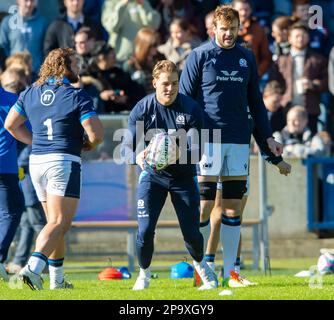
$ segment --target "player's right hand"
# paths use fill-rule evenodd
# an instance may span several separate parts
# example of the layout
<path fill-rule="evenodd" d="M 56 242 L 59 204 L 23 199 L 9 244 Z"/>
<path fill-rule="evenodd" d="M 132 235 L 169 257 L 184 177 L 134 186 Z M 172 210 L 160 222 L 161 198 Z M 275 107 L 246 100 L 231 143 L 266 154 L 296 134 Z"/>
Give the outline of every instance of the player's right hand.
<path fill-rule="evenodd" d="M 284 160 L 280 162 L 276 165 L 278 167 L 280 174 L 282 174 L 286 176 L 288 176 L 291 172 L 291 165 L 286 162 Z"/>
<path fill-rule="evenodd" d="M 94 149 L 94 147 L 90 142 L 88 137 L 85 133 L 83 137 L 83 142 L 82 151 L 90 151 Z"/>

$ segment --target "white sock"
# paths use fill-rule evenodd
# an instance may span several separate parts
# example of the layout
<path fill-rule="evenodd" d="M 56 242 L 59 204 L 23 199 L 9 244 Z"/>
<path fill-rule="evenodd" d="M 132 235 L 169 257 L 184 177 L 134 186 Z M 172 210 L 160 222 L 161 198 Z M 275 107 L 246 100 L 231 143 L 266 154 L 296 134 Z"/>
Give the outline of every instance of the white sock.
<path fill-rule="evenodd" d="M 59 267 L 57 267 L 49 265 L 49 273 L 50 281 L 51 283 L 55 283 L 56 280 L 58 284 L 61 284 L 64 280 L 64 268 L 63 266 Z"/>
<path fill-rule="evenodd" d="M 29 259 L 27 264 L 28 264 L 30 271 L 34 272 L 32 273 L 40 274 L 42 273 L 46 265 L 46 261 L 43 259 L 39 257 L 32 255 Z"/>
<path fill-rule="evenodd" d="M 224 278 L 230 277 L 230 271 L 234 271 L 234 264 L 236 260 L 239 242 L 240 236 L 241 228 L 240 224 L 238 225 L 227 225 L 222 222 L 221 229 L 221 237 L 222 245 L 224 249 L 223 253 L 224 267 Z M 237 218 L 232 218 L 233 220 L 237 220 Z M 238 221 L 240 222 L 240 216 Z"/>
<path fill-rule="evenodd" d="M 151 273 L 150 268 L 148 268 L 144 269 L 140 268 L 139 276 L 142 278 L 146 278 L 150 279 L 151 277 Z"/>
<path fill-rule="evenodd" d="M 210 235 L 211 229 L 210 224 L 210 220 L 207 221 L 202 223 L 200 223 L 200 233 L 201 232 L 203 236 L 203 244 L 204 242 L 203 249 L 205 253 L 206 251 L 206 250 L 208 242 Z M 203 226 L 201 226 L 202 225 L 203 223 Z"/>

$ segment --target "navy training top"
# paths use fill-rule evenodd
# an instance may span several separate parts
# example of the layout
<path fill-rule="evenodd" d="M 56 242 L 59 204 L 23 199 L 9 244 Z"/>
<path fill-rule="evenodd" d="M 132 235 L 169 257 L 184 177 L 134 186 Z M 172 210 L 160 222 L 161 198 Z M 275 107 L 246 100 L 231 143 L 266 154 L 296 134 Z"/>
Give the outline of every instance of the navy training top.
<path fill-rule="evenodd" d="M 131 112 L 128 121 L 128 125 L 130 136 L 126 137 L 124 144 L 134 153 L 137 147 L 137 143 L 139 142 L 138 135 L 147 134 L 149 130 L 159 129 L 166 131 L 183 129 L 187 133 L 195 128 L 199 135 L 200 140 L 200 130 L 202 129 L 203 119 L 201 108 L 195 100 L 182 94 L 178 94 L 176 100 L 170 106 L 164 106 L 157 101 L 155 93 L 152 93 L 141 100 L 137 103 Z M 156 173 L 164 177 L 181 179 L 179 178 L 192 177 L 196 175 L 196 163 L 191 163 L 191 145 L 187 144 L 187 160 L 185 164 L 178 163 L 169 165 L 166 169 L 162 170 Z M 133 165 L 135 162 L 135 154 L 132 153 L 130 161 Z M 141 125 L 143 132 L 136 132 Z M 198 161 L 200 158 L 200 151 L 198 150 Z M 149 144 L 149 141 L 144 141 L 146 146 Z M 181 153 L 182 156 L 182 148 Z"/>
<path fill-rule="evenodd" d="M 237 44 L 232 49 L 225 49 L 220 47 L 216 44 L 215 40 L 211 40 L 201 46 L 194 49 L 189 55 L 181 75 L 180 82 L 180 92 L 189 96 L 198 101 L 204 112 L 204 127 L 210 129 L 221 129 L 221 143 L 248 144 L 252 131 L 248 119 L 247 106 L 249 106 L 250 113 L 261 135 L 266 139 L 272 136 L 272 131 L 267 116 L 267 114 L 259 88 L 257 69 L 254 54 L 249 50 L 244 48 Z"/>
<path fill-rule="evenodd" d="M 54 153 L 68 154 L 78 156 L 80 156 L 83 143 L 83 138 L 84 130 L 81 124 L 83 121 L 97 115 L 95 111 L 92 100 L 84 90 L 73 87 L 65 77 L 62 81 L 62 85 L 56 84 L 55 80 L 51 78 L 45 84 L 38 86 L 34 84 L 21 93 L 18 100 L 14 106 L 15 110 L 28 119 L 31 125 L 33 137 L 31 154 L 36 155 L 40 155 Z"/>

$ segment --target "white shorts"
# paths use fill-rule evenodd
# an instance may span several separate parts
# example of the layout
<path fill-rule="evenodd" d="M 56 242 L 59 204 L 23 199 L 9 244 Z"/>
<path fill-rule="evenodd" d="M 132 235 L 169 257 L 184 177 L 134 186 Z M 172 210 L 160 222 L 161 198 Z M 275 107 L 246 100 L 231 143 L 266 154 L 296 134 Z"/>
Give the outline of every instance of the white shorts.
<path fill-rule="evenodd" d="M 59 196 L 75 198 L 80 198 L 81 188 L 81 161 L 80 157 L 70 155 L 56 154 L 50 154 L 46 155 L 30 155 L 29 168 L 32 182 L 34 186 L 39 201 L 45 202 L 47 198 L 47 194 L 57 195 Z"/>
<path fill-rule="evenodd" d="M 231 144 L 209 143 L 205 143 L 203 155 L 199 164 L 199 174 L 203 176 L 244 176 L 248 175 L 249 169 L 249 144 Z"/>
<path fill-rule="evenodd" d="M 248 174 L 247 178 L 246 187 L 247 191 L 244 194 L 244 196 L 249 196 L 250 190 L 250 179 Z M 217 190 L 222 190 L 223 188 L 222 180 L 221 182 L 220 179 L 217 183 Z"/>

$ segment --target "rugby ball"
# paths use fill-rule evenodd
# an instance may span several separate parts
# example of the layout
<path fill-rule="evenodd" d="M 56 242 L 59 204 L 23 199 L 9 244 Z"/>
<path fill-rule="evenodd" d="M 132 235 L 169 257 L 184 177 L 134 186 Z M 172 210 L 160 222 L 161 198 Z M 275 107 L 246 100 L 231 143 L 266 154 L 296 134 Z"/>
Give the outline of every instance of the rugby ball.
<path fill-rule="evenodd" d="M 327 252 L 320 256 L 317 263 L 317 267 L 320 274 L 325 274 L 334 273 L 334 255 Z"/>
<path fill-rule="evenodd" d="M 146 150 L 145 161 L 145 165 L 154 170 L 155 171 L 159 171 L 164 169 L 171 164 L 175 164 L 177 159 L 177 153 L 178 145 L 177 147 L 176 137 L 168 134 L 164 132 L 160 132 L 153 136 Z"/>

